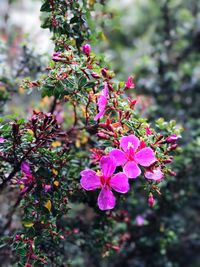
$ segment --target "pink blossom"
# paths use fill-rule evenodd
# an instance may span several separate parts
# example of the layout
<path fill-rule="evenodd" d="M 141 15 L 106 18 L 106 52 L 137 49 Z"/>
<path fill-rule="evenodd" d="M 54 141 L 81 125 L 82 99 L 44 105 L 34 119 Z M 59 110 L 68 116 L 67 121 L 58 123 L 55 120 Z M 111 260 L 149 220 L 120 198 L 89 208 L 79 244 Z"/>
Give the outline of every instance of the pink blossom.
<path fill-rule="evenodd" d="M 144 176 L 148 179 L 152 180 L 157 181 L 161 180 L 163 177 L 163 173 L 160 168 L 154 168 L 152 169 L 150 168 L 146 170 L 144 174 Z"/>
<path fill-rule="evenodd" d="M 88 56 L 90 55 L 91 46 L 88 44 L 86 44 L 82 46 L 82 50 L 85 55 Z"/>
<path fill-rule="evenodd" d="M 21 170 L 24 174 L 29 175 L 31 175 L 30 165 L 27 163 L 29 162 L 23 161 L 21 165 Z"/>
<path fill-rule="evenodd" d="M 130 75 L 125 83 L 125 85 L 127 89 L 131 89 L 135 87 L 133 80 L 133 77 L 131 76 Z"/>
<path fill-rule="evenodd" d="M 31 173 L 30 166 L 28 163 L 29 162 L 23 161 L 21 165 L 21 170 L 23 173 L 23 177 L 16 182 L 20 185 L 21 189 L 21 193 L 25 193 L 27 190 L 29 186 L 34 180 L 34 179 Z"/>
<path fill-rule="evenodd" d="M 5 141 L 6 140 L 2 137 L 0 137 L 0 143 L 4 143 Z"/>
<path fill-rule="evenodd" d="M 141 215 L 137 215 L 135 221 L 136 219 L 136 223 L 139 227 L 140 226 L 144 225 L 145 221 L 144 217 Z"/>
<path fill-rule="evenodd" d="M 106 81 L 104 84 L 104 88 L 100 94 L 99 94 L 97 102 L 98 107 L 99 111 L 99 113 L 95 116 L 94 120 L 96 121 L 102 117 L 104 115 L 106 107 L 108 100 L 107 102 L 108 90 L 108 85 Z"/>
<path fill-rule="evenodd" d="M 124 194 L 124 193 L 128 192 L 129 188 L 128 178 L 127 177 L 124 173 L 120 172 L 116 174 L 114 174 L 116 167 L 116 165 L 112 158 L 108 156 L 103 156 L 100 161 L 100 166 L 101 170 L 100 173 L 94 171 L 90 169 L 83 170 L 81 173 L 81 181 L 80 181 L 82 188 L 83 188 L 88 191 L 97 189 L 101 189 L 101 190 L 98 197 L 98 206 L 100 210 L 106 210 L 113 209 L 116 203 L 116 200 L 114 194 L 112 193 L 112 189 L 116 191 L 117 192 Z"/>
<path fill-rule="evenodd" d="M 57 110 L 59 111 L 54 111 L 53 115 L 54 114 L 55 115 L 57 123 L 60 124 L 62 124 L 64 121 L 64 111 L 62 110 Z"/>
<path fill-rule="evenodd" d="M 171 134 L 173 135 L 168 136 L 166 140 L 168 143 L 176 142 L 178 138 L 176 134 Z"/>
<path fill-rule="evenodd" d="M 45 184 L 44 187 L 44 192 L 46 193 L 51 190 L 51 185 Z"/>
<path fill-rule="evenodd" d="M 142 166 L 147 167 L 149 166 L 156 161 L 156 158 L 154 152 L 151 148 L 147 147 L 141 148 L 139 147 L 140 143 L 139 139 L 134 135 L 128 135 L 130 136 L 125 136 L 120 139 L 120 148 L 122 149 L 114 149 L 110 152 L 110 156 L 115 160 L 117 166 L 123 166 L 123 171 L 126 175 L 126 176 L 130 178 L 134 178 L 138 177 L 141 173 L 141 171 L 138 165 L 138 164 Z"/>

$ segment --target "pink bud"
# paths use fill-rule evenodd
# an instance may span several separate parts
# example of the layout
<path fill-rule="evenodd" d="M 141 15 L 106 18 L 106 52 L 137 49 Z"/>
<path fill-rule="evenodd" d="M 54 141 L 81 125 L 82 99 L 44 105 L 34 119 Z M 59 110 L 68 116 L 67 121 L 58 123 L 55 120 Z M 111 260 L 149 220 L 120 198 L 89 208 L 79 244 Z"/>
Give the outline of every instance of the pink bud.
<path fill-rule="evenodd" d="M 109 139 L 109 136 L 101 132 L 97 133 L 97 136 L 100 138 L 105 139 Z"/>
<path fill-rule="evenodd" d="M 146 130 L 146 135 L 152 135 L 153 134 L 150 128 L 148 127 L 146 127 L 145 132 Z"/>
<path fill-rule="evenodd" d="M 131 76 L 129 76 L 125 84 L 127 89 L 131 89 L 135 87 L 133 80 L 133 77 Z"/>
<path fill-rule="evenodd" d="M 144 141 L 142 140 L 141 139 L 139 146 L 138 150 L 139 148 L 139 150 L 146 147 L 146 145 Z"/>
<path fill-rule="evenodd" d="M 86 44 L 82 46 L 82 50 L 83 52 L 86 56 L 90 56 L 90 52 L 91 48 L 89 44 Z"/>
<path fill-rule="evenodd" d="M 176 134 L 171 134 L 173 135 L 168 136 L 166 140 L 168 143 L 176 142 L 178 138 Z"/>
<path fill-rule="evenodd" d="M 171 163 L 173 160 L 173 158 L 170 158 L 163 160 L 163 163 L 168 164 L 166 163 Z"/>
<path fill-rule="evenodd" d="M 171 151 L 176 149 L 178 145 L 176 144 L 171 145 L 168 149 L 168 151 Z"/>
<path fill-rule="evenodd" d="M 94 72 L 93 73 L 92 71 L 91 76 L 96 79 L 100 78 L 100 75 Z"/>
<path fill-rule="evenodd" d="M 176 176 L 176 172 L 174 171 L 170 171 L 167 173 L 171 176 Z"/>
<path fill-rule="evenodd" d="M 105 77 L 107 77 L 108 69 L 107 68 L 103 68 L 101 71 L 102 75 Z"/>
<path fill-rule="evenodd" d="M 155 201 L 153 196 L 152 193 L 150 193 L 148 199 L 148 205 L 151 207 L 153 207 Z"/>
<path fill-rule="evenodd" d="M 16 234 L 15 239 L 16 240 L 18 241 L 21 240 L 21 235 L 20 234 Z"/>
<path fill-rule="evenodd" d="M 132 108 L 133 108 L 137 102 L 137 100 L 133 100 L 130 98 L 128 98 L 129 104 L 131 109 Z"/>

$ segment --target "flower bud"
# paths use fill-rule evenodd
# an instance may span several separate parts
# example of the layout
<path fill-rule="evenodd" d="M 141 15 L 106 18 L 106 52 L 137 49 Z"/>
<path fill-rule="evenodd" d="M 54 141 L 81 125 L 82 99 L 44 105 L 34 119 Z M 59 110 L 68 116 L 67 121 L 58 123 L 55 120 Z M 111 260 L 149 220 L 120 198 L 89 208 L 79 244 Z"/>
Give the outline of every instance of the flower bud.
<path fill-rule="evenodd" d="M 176 172 L 174 171 L 170 171 L 167 173 L 171 176 L 176 176 Z"/>
<path fill-rule="evenodd" d="M 86 44 L 82 46 L 82 50 L 83 52 L 86 56 L 90 56 L 90 50 L 91 48 L 89 44 Z"/>
<path fill-rule="evenodd" d="M 100 78 L 100 75 L 94 72 L 93 73 L 92 71 L 91 76 L 96 79 Z"/>
<path fill-rule="evenodd" d="M 96 134 L 98 135 L 97 136 L 100 138 L 105 139 L 109 139 L 109 136 L 107 134 L 100 132 Z"/>
<path fill-rule="evenodd" d="M 146 131 L 146 135 L 152 135 L 153 134 L 150 128 L 148 127 L 146 127 L 145 130 Z"/>
<path fill-rule="evenodd" d="M 173 135 L 168 136 L 166 140 L 168 143 L 172 143 L 177 141 L 178 138 L 176 134 L 171 134 Z"/>
<path fill-rule="evenodd" d="M 129 76 L 125 84 L 126 88 L 127 89 L 131 89 L 135 87 L 133 80 L 133 77 L 131 76 Z"/>
<path fill-rule="evenodd" d="M 101 71 L 101 72 L 104 77 L 108 77 L 107 76 L 108 69 L 107 68 L 103 68 Z"/>
<path fill-rule="evenodd" d="M 168 164 L 166 163 L 171 163 L 173 160 L 173 158 L 168 158 L 164 160 L 163 159 L 163 163 Z"/>
<path fill-rule="evenodd" d="M 150 193 L 148 199 L 148 205 L 151 207 L 153 207 L 155 201 L 153 196 L 152 193 Z"/>
<path fill-rule="evenodd" d="M 176 144 L 171 145 L 168 149 L 168 151 L 172 151 L 176 149 L 178 145 Z"/>
<path fill-rule="evenodd" d="M 15 239 L 16 241 L 20 241 L 21 239 L 21 235 L 20 234 L 16 234 Z"/>

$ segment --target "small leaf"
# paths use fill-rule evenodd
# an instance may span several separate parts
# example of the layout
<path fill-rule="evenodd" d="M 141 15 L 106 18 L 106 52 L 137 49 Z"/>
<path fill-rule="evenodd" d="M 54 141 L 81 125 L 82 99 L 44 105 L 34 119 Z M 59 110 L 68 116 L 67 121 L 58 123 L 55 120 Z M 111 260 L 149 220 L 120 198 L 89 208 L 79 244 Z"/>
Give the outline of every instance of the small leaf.
<path fill-rule="evenodd" d="M 23 221 L 22 223 L 24 227 L 29 228 L 33 226 L 35 224 L 31 221 Z"/>

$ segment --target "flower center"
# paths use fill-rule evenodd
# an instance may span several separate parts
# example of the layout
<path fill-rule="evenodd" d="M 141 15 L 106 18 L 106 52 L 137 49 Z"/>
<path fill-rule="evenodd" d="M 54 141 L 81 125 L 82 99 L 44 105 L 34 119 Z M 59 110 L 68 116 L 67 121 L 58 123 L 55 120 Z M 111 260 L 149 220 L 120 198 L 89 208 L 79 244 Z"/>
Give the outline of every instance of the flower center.
<path fill-rule="evenodd" d="M 102 174 L 102 176 L 100 176 L 100 179 L 102 187 L 106 186 L 104 185 L 110 186 L 110 178 L 106 177 L 105 178 Z"/>
<path fill-rule="evenodd" d="M 128 142 L 128 149 L 126 155 L 128 160 L 133 161 L 135 160 L 135 153 L 134 148 L 132 143 Z"/>

